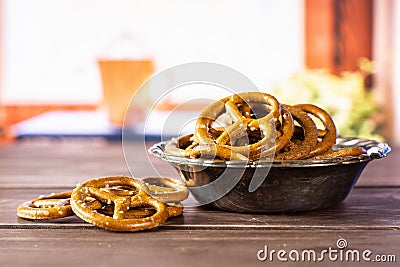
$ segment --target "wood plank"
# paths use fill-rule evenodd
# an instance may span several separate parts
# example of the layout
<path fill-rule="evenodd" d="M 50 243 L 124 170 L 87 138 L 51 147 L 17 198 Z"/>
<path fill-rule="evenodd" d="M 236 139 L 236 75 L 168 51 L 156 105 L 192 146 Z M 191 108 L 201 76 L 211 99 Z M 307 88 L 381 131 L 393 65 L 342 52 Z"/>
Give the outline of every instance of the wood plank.
<path fill-rule="evenodd" d="M 0 188 L 22 188 L 26 187 L 37 188 L 54 188 L 71 187 L 87 179 L 109 175 L 130 175 L 125 161 L 124 154 L 121 144 L 115 143 L 109 143 L 93 144 L 81 142 L 71 144 L 61 142 L 56 144 L 17 144 L 5 146 L 0 146 Z M 358 181 L 357 186 L 400 186 L 400 180 L 397 176 L 400 172 L 400 165 L 398 160 L 400 156 L 400 150 L 396 146 L 387 158 L 372 161 L 366 168 Z M 132 172 L 135 177 L 156 176 L 161 176 L 175 178 L 179 178 L 178 173 L 167 163 L 152 156 L 147 155 L 143 144 L 137 143 L 131 143 L 127 149 L 131 151 L 141 151 L 141 156 L 135 157 L 135 162 L 131 163 L 133 167 Z"/>
<path fill-rule="evenodd" d="M 91 178 L 113 175 L 131 175 L 126 164 L 123 151 L 121 144 L 115 143 L 107 144 L 98 144 L 92 145 L 79 142 L 75 144 L 66 144 L 60 143 L 57 145 L 53 144 L 35 145 L 16 145 L 0 146 L 0 187 L 33 187 L 40 188 L 69 187 L 74 186 L 78 183 Z M 143 157 L 138 157 L 136 162 L 132 164 L 132 172 L 135 177 L 156 176 L 167 176 L 173 178 L 179 178 L 178 173 L 167 163 L 152 157 L 148 157 L 145 153 L 146 150 L 142 144 L 134 143 L 130 149 L 142 151 Z"/>
<path fill-rule="evenodd" d="M 392 255 L 399 257 L 398 250 L 400 246 L 400 232 L 392 230 L 382 231 L 372 231 L 365 235 L 357 231 L 332 231 L 260 230 L 239 231 L 231 230 L 221 231 L 159 230 L 135 233 L 116 233 L 94 229 L 85 229 L 81 230 L 71 229 L 58 230 L 40 229 L 12 229 L 2 232 L 0 239 L 0 266 L 59 266 L 63 265 L 74 266 L 174 266 L 268 266 L 286 266 L 287 262 L 280 262 L 276 257 L 271 261 L 258 261 L 257 252 L 266 246 L 277 251 L 282 249 L 288 252 L 292 250 L 315 250 L 319 256 L 322 250 L 331 248 L 337 249 L 336 243 L 339 238 L 344 238 L 348 244 L 346 250 L 355 250 L 362 251 L 368 249 L 372 251 L 374 256 L 379 254 Z M 326 256 L 322 264 L 330 266 L 365 266 L 366 262 L 351 262 L 331 261 Z M 310 266 L 310 264 L 319 264 L 315 262 L 301 261 L 290 263 L 294 266 Z M 383 266 L 397 266 L 396 263 L 384 263 Z"/>
<path fill-rule="evenodd" d="M 369 163 L 360 177 L 356 185 L 357 186 L 400 186 L 400 180 L 399 176 L 400 172 L 400 150 L 396 147 L 386 158 L 375 160 Z"/>
<path fill-rule="evenodd" d="M 364 172 L 367 181 L 372 181 L 372 187 L 364 182 L 364 186 L 355 188 L 341 205 L 321 211 L 285 215 L 241 214 L 188 206 L 183 216 L 171 219 L 165 224 L 154 230 L 137 233 L 116 233 L 103 230 L 84 222 L 75 216 L 44 222 L 31 221 L 18 218 L 15 213 L 18 204 L 43 194 L 71 189 L 77 183 L 87 178 L 107 175 L 128 173 L 120 144 L 106 145 L 81 145 L 62 144 L 57 146 L 13 145 L 0 148 L 0 205 L 2 209 L 0 216 L 0 266 L 34 266 L 72 264 L 102 266 L 119 265 L 130 263 L 140 266 L 198 266 L 211 265 L 226 266 L 230 265 L 251 266 L 271 264 L 280 266 L 280 262 L 259 262 L 255 254 L 266 245 L 273 249 L 315 249 L 319 251 L 330 246 L 334 247 L 339 237 L 347 239 L 350 248 L 371 249 L 377 254 L 381 253 L 396 254 L 400 245 L 400 187 L 395 187 L 399 167 L 397 163 L 398 154 L 397 150 L 386 159 L 371 163 L 372 170 Z M 152 171 L 143 165 L 143 158 L 138 158 L 136 171 L 146 176 Z M 155 164 L 177 174 L 168 164 L 153 158 Z M 297 262 L 295 266 L 307 266 L 310 262 Z M 138 144 L 133 144 L 132 149 L 141 149 Z M 360 266 L 360 263 L 351 262 L 345 264 Z M 385 179 L 391 182 L 386 184 L 381 182 Z M 337 263 L 325 261 L 329 265 Z M 388 266 L 396 266 L 390 263 L 384 264 Z"/>
<path fill-rule="evenodd" d="M 400 188 L 356 188 L 344 202 L 339 206 L 319 211 L 301 213 L 268 215 L 264 214 L 243 214 L 196 207 L 187 207 L 183 216 L 171 219 L 161 228 L 186 230 L 201 229 L 303 229 L 314 229 L 318 230 L 325 229 L 365 229 L 395 229 L 400 230 Z M 82 228 L 92 227 L 74 216 L 57 220 L 43 221 L 33 221 L 21 219 L 16 216 L 16 209 L 19 204 L 34 198 L 41 194 L 48 194 L 52 192 L 48 189 L 0 189 L 0 204 L 2 208 L 0 215 L 0 228 L 69 228 L 73 227 Z"/>

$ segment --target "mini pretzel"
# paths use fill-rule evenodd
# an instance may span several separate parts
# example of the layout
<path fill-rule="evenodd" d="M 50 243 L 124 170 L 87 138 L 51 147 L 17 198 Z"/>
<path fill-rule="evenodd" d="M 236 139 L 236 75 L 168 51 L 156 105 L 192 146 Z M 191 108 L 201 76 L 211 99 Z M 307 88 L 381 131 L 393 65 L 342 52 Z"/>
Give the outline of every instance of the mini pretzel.
<path fill-rule="evenodd" d="M 293 117 L 290 112 L 288 108 L 284 105 L 281 105 L 281 118 L 282 122 L 278 121 L 279 126 L 277 130 L 275 153 L 277 153 L 282 149 L 289 143 L 294 132 L 294 122 Z M 255 157 L 250 157 L 251 160 L 255 160 L 264 158 L 266 153 L 260 150 L 260 154 Z"/>
<path fill-rule="evenodd" d="M 128 219 L 137 219 L 147 217 L 154 214 L 155 210 L 149 207 L 143 207 L 139 209 L 129 210 L 127 210 L 124 214 L 125 218 Z M 97 212 L 107 216 L 112 217 L 114 213 L 114 206 L 112 205 L 101 205 L 101 207 L 97 209 L 95 209 L 96 211 Z"/>
<path fill-rule="evenodd" d="M 291 140 L 284 150 L 288 150 L 283 152 L 276 154 L 275 159 L 280 160 L 289 160 L 300 159 L 307 156 L 315 147 L 317 143 L 317 129 L 312 119 L 308 116 L 306 112 L 303 111 L 299 108 L 294 106 L 284 105 L 289 110 L 292 115 L 293 119 L 298 122 L 303 130 L 304 138 L 303 140 L 296 140 L 298 141 Z"/>
<path fill-rule="evenodd" d="M 202 111 L 197 121 L 194 134 L 180 137 L 176 141 L 167 143 L 165 148 L 166 154 L 195 158 L 204 157 L 212 159 L 253 161 L 267 159 L 274 153 L 274 160 L 293 160 L 332 157 L 338 157 L 357 156 L 365 153 L 359 148 L 349 148 L 333 150 L 333 146 L 336 142 L 336 127 L 332 118 L 326 111 L 314 105 L 308 104 L 300 104 L 292 106 L 280 104 L 273 96 L 263 93 L 253 92 L 232 95 L 211 104 Z M 314 119 L 321 120 L 324 129 L 318 129 Z"/>
<path fill-rule="evenodd" d="M 280 104 L 273 96 L 263 93 L 242 93 L 225 98 L 213 103 L 203 110 L 196 123 L 196 129 L 195 136 L 199 144 L 194 151 L 194 157 L 200 153 L 207 156 L 217 156 L 222 159 L 229 160 L 246 160 L 250 156 L 257 153 L 257 149 L 268 147 L 272 135 L 275 134 L 275 130 L 270 126 L 272 121 L 277 119 L 280 115 Z M 233 124 L 229 126 L 215 139 L 210 130 L 213 122 L 223 113 L 227 113 L 231 117 Z M 254 130 L 261 130 L 260 140 L 255 143 L 242 146 L 234 146 L 234 141 L 248 134 L 246 129 Z M 267 113 L 259 119 L 256 114 L 249 114 L 253 104 L 260 104 L 269 106 L 269 109 L 266 108 Z"/>
<path fill-rule="evenodd" d="M 149 186 L 144 186 L 146 193 L 160 196 L 158 199 L 166 203 L 169 217 L 173 217 L 181 215 L 184 211 L 184 207 L 180 202 L 188 197 L 188 190 L 184 185 L 172 179 L 156 177 L 148 177 L 141 180 Z M 93 198 L 90 197 L 84 200 L 84 205 L 102 214 L 112 217 L 114 212 L 114 207 L 115 206 L 103 203 Z M 143 218 L 155 214 L 155 209 L 149 205 L 134 209 L 124 212 L 125 218 Z M 102 191 L 112 193 L 121 196 L 131 196 L 138 193 L 135 187 L 128 186 L 130 187 L 122 186 L 112 186 L 114 187 L 103 188 Z"/>
<path fill-rule="evenodd" d="M 184 212 L 184 208 L 182 204 L 180 202 L 177 202 L 173 203 L 167 203 L 167 208 L 169 217 L 176 217 L 180 215 Z"/>
<path fill-rule="evenodd" d="M 17 216 L 25 219 L 40 220 L 44 220 L 60 218 L 70 216 L 74 214 L 71 207 L 70 203 L 71 191 L 67 191 L 69 192 L 64 192 L 52 194 L 47 196 L 41 196 L 31 201 L 25 202 L 18 206 L 17 211 Z"/>
<path fill-rule="evenodd" d="M 168 218 L 169 214 L 166 205 L 160 201 L 147 195 L 144 183 L 130 177 L 118 176 L 111 176 L 90 180 L 85 182 L 74 189 L 71 196 L 71 206 L 76 215 L 88 222 L 103 228 L 114 231 L 138 231 L 153 228 L 165 222 Z M 114 206 L 112 217 L 98 212 L 85 203 L 88 197 L 93 198 L 102 203 Z M 149 217 L 139 218 L 129 218 L 129 210 L 145 206 L 151 206 L 157 211 Z M 108 189 L 116 186 L 134 188 L 131 194 L 121 196 L 117 193 L 113 192 Z"/>
<path fill-rule="evenodd" d="M 318 155 L 327 151 L 332 148 L 336 141 L 337 134 L 335 124 L 331 116 L 324 110 L 314 105 L 310 104 L 299 104 L 295 106 L 297 107 L 310 114 L 311 114 L 320 120 L 326 129 L 318 130 L 319 136 L 323 138 L 319 141 L 314 149 L 309 153 L 308 157 L 312 157 Z"/>
<path fill-rule="evenodd" d="M 365 154 L 365 152 L 362 148 L 356 147 L 347 147 L 345 148 L 338 148 L 340 149 L 326 151 L 325 153 L 320 154 L 313 157 L 315 159 L 322 159 L 337 158 L 355 156 L 359 156 L 363 154 Z"/>
<path fill-rule="evenodd" d="M 149 189 L 147 193 L 153 197 L 161 201 L 166 202 L 179 202 L 184 200 L 189 196 L 189 191 L 186 186 L 179 182 L 175 180 L 166 178 L 156 177 L 146 177 L 141 180 L 146 184 L 148 189 Z"/>
<path fill-rule="evenodd" d="M 128 210 L 124 215 L 125 215 L 125 219 L 135 219 L 144 218 L 153 215 L 157 211 L 153 208 L 151 207 L 144 207 L 132 210 Z M 184 210 L 184 208 L 182 204 L 178 202 L 179 203 L 167 203 L 168 218 L 169 217 L 174 217 L 178 216 L 182 214 Z M 112 217 L 114 212 L 114 206 L 110 205 L 104 205 L 106 206 L 101 205 L 101 207 L 95 210 L 99 213 Z"/>
<path fill-rule="evenodd" d="M 169 141 L 165 146 L 165 152 L 167 156 L 188 157 L 193 157 L 195 156 L 191 156 L 194 154 L 193 149 L 199 145 L 194 140 L 193 134 L 189 134 L 189 135 L 180 136 L 179 138 L 173 138 L 170 143 Z M 200 154 L 199 152 L 198 157 Z"/>

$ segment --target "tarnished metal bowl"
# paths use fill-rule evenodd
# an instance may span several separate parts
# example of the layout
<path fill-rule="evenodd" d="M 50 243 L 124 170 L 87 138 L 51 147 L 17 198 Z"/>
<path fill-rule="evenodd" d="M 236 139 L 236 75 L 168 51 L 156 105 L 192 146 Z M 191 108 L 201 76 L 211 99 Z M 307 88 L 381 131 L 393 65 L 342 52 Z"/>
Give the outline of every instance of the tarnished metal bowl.
<path fill-rule="evenodd" d="M 353 188 L 364 168 L 370 161 L 385 157 L 391 150 L 388 144 L 372 140 L 353 138 L 338 138 L 335 147 L 343 147 L 358 146 L 363 148 L 367 151 L 367 155 L 331 159 L 311 160 L 272 161 L 261 161 L 254 163 L 233 162 L 217 160 L 192 159 L 183 157 L 167 155 L 164 150 L 166 142 L 162 142 L 154 145 L 149 149 L 149 153 L 172 164 L 177 170 L 189 189 L 208 184 L 218 179 L 224 173 L 238 181 L 228 193 L 210 202 L 208 195 L 198 190 L 191 190 L 192 195 L 200 202 L 208 204 L 222 210 L 237 212 L 260 213 L 283 213 L 317 210 L 333 206 L 343 201 Z M 258 179 L 263 181 L 254 192 L 249 191 L 249 186 L 252 179 Z M 257 177 L 257 175 L 264 175 L 264 177 Z"/>

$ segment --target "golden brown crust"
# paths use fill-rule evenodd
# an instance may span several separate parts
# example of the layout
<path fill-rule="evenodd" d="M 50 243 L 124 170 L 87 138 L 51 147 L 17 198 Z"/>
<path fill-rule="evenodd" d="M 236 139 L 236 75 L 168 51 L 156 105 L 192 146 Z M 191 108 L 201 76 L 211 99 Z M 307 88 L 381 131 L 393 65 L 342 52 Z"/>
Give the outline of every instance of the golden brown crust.
<path fill-rule="evenodd" d="M 356 147 L 347 147 L 345 148 L 338 148 L 340 149 L 326 151 L 325 153 L 320 154 L 313 157 L 315 159 L 322 159 L 337 158 L 355 156 L 359 156 L 363 154 L 365 154 L 365 152 L 362 148 Z"/>
<path fill-rule="evenodd" d="M 149 229 L 157 226 L 163 223 L 170 217 L 175 217 L 183 214 L 184 208 L 181 202 L 188 197 L 188 189 L 182 184 L 175 180 L 166 178 L 156 177 L 149 177 L 142 179 L 147 183 L 130 177 L 122 176 L 110 176 L 90 180 L 80 184 L 72 191 L 56 193 L 46 196 L 41 196 L 31 201 L 25 202 L 18 206 L 17 211 L 18 216 L 25 219 L 42 220 L 61 218 L 75 214 L 85 221 L 108 230 L 117 231 L 137 231 Z"/>
<path fill-rule="evenodd" d="M 184 206 L 179 202 L 175 203 L 167 203 L 167 208 L 169 216 L 170 217 L 176 217 L 182 215 L 184 211 Z"/>
<path fill-rule="evenodd" d="M 323 153 L 329 150 L 335 144 L 337 135 L 336 128 L 335 124 L 331 116 L 324 110 L 314 105 L 310 104 L 297 104 L 295 106 L 312 115 L 319 119 L 324 125 L 325 129 L 318 129 L 318 136 L 321 137 L 321 141 L 319 141 L 314 149 L 309 153 L 308 157 L 312 157 Z"/>
<path fill-rule="evenodd" d="M 191 155 L 195 157 L 200 153 L 204 157 L 217 157 L 226 160 L 245 160 L 259 153 L 263 148 L 269 147 L 272 154 L 275 147 L 270 144 L 271 136 L 275 134 L 275 128 L 272 126 L 281 114 L 279 102 L 273 96 L 263 93 L 254 92 L 248 93 L 236 94 L 218 101 L 210 105 L 202 111 L 196 123 L 195 137 L 199 144 L 194 151 L 196 152 Z M 223 113 L 227 113 L 234 123 L 229 126 L 216 138 L 212 129 L 212 124 Z M 248 136 L 248 131 L 257 131 L 261 132 L 259 139 L 255 143 L 238 146 L 233 145 L 238 140 L 244 136 Z M 250 114 L 252 104 L 259 106 L 264 105 L 268 106 L 269 110 L 262 116 L 256 116 L 256 114 Z"/>
<path fill-rule="evenodd" d="M 179 143 L 185 143 L 185 147 L 180 149 L 181 155 L 192 158 L 205 157 L 211 159 L 255 161 L 262 159 L 267 159 L 274 155 L 274 160 L 295 160 L 313 158 L 332 150 L 336 142 L 337 132 L 333 119 L 326 111 L 319 107 L 311 104 L 299 104 L 292 106 L 281 104 L 271 95 L 258 92 L 250 92 L 230 96 L 213 103 L 202 111 L 196 123 L 195 131 L 189 142 L 187 137 L 181 137 Z M 224 128 L 220 127 L 214 128 L 213 124 L 222 113 L 232 120 L 232 124 Z M 318 129 L 315 119 L 321 120 L 324 129 Z M 361 149 L 353 149 L 356 155 Z"/>
<path fill-rule="evenodd" d="M 77 187 L 72 191 L 71 200 L 71 206 L 76 215 L 82 219 L 99 227 L 114 231 L 131 231 L 131 232 L 149 229 L 156 227 L 166 221 L 169 215 L 166 204 L 154 198 L 148 196 L 146 192 L 144 183 L 130 177 L 120 176 L 112 176 L 99 178 L 87 181 Z M 98 212 L 90 207 L 90 205 L 86 205 L 87 198 L 93 198 L 103 203 L 114 206 L 112 217 Z M 130 218 L 129 214 L 125 215 L 129 210 L 143 207 L 144 206 L 151 206 L 157 211 L 148 217 L 140 218 Z M 126 196 L 121 196 L 107 189 L 117 186 L 135 188 Z"/>
<path fill-rule="evenodd" d="M 280 160 L 292 160 L 301 159 L 307 156 L 315 147 L 317 143 L 317 129 L 314 122 L 312 120 L 303 110 L 297 107 L 293 106 L 285 105 L 285 106 L 289 111 L 292 115 L 293 119 L 299 123 L 303 130 L 304 134 L 304 140 L 299 140 L 297 143 L 293 140 L 285 147 L 283 152 L 279 152 L 276 154 L 275 159 Z"/>
<path fill-rule="evenodd" d="M 66 192 L 62 192 L 49 195 L 45 196 L 41 196 L 33 200 L 25 202 L 19 205 L 17 209 L 17 216 L 25 219 L 40 220 L 44 220 L 61 218 L 73 215 L 74 214 L 71 207 L 70 203 L 71 191 Z"/>
<path fill-rule="evenodd" d="M 165 203 L 178 202 L 185 200 L 189 196 L 189 191 L 187 187 L 181 183 L 176 180 L 167 178 L 155 177 L 146 177 L 141 179 L 147 186 L 148 190 L 146 193 L 155 198 Z"/>

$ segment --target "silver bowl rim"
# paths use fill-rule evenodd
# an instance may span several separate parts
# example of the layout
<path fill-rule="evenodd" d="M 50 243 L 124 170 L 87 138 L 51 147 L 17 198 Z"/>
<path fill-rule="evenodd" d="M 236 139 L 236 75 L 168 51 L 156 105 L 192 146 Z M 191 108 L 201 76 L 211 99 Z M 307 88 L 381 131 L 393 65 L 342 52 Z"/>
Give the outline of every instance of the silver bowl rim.
<path fill-rule="evenodd" d="M 153 145 L 148 149 L 149 153 L 161 159 L 174 164 L 198 166 L 215 167 L 222 167 L 239 168 L 248 167 L 252 168 L 267 167 L 315 167 L 357 163 L 366 162 L 385 157 L 390 153 L 391 149 L 387 143 L 374 140 L 352 137 L 338 137 L 336 141 L 335 148 L 354 147 L 360 147 L 365 149 L 366 154 L 358 156 L 354 156 L 326 159 L 284 160 L 261 160 L 252 162 L 244 161 L 232 161 L 201 159 L 195 159 L 166 154 L 164 150 L 166 144 L 170 142 L 176 142 L 177 138 L 173 138 L 169 140 L 160 142 Z"/>

